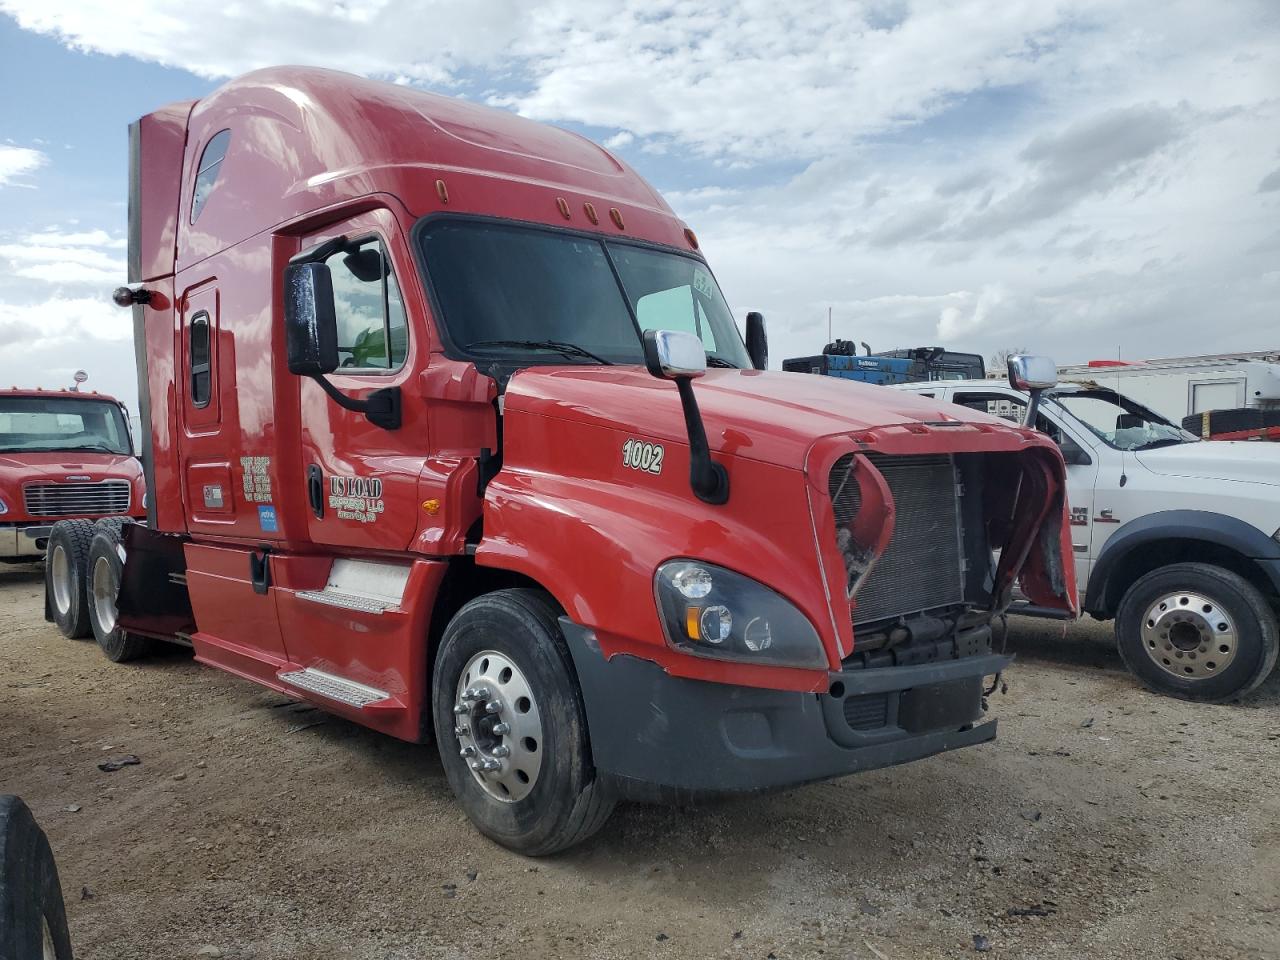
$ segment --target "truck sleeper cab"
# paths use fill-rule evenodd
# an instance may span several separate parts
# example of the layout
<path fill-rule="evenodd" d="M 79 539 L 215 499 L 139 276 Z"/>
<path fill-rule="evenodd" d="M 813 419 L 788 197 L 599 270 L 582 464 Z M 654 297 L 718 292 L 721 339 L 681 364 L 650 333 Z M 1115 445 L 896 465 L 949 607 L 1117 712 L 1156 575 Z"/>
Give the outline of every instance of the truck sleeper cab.
<path fill-rule="evenodd" d="M 991 649 L 989 624 L 1019 582 L 1043 603 L 1071 608 L 1076 587 L 1064 558 L 1063 461 L 1048 439 L 983 416 L 951 417 L 933 403 L 863 387 L 853 413 L 837 414 L 849 387 L 765 370 L 763 320 L 749 314 L 745 343 L 690 230 L 631 168 L 588 140 L 495 110 L 322 70 L 276 67 L 233 81 L 200 102 L 167 106 L 132 126 L 131 283 L 117 298 L 133 307 L 152 499 L 148 525 L 95 531 L 90 559 L 116 578 L 91 620 L 110 657 L 130 660 L 159 639 L 191 643 L 197 659 L 408 741 L 435 739 L 449 784 L 480 831 L 517 851 L 544 855 L 582 840 L 603 825 L 616 799 L 772 788 L 910 760 L 995 737 L 995 721 L 983 721 L 983 682 L 1009 662 Z"/>

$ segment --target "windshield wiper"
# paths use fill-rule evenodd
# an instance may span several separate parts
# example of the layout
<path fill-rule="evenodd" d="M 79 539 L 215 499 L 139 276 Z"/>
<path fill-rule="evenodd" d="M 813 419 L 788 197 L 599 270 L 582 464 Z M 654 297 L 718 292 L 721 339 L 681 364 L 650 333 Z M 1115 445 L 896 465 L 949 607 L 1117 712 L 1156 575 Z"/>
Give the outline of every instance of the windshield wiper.
<path fill-rule="evenodd" d="M 510 348 L 548 350 L 560 353 L 564 356 L 582 358 L 604 365 L 613 365 L 613 361 L 608 360 L 576 344 L 555 340 L 494 339 L 477 341 L 467 344 L 464 349 L 491 347 L 506 347 Z"/>
<path fill-rule="evenodd" d="M 738 369 L 737 365 L 730 361 L 722 357 L 712 354 L 707 354 L 706 359 L 707 366 L 725 368 Z"/>
<path fill-rule="evenodd" d="M 1143 443 L 1131 449 L 1135 451 L 1149 450 L 1172 445 L 1179 445 L 1189 442 L 1194 442 L 1181 438 L 1160 438 Z"/>

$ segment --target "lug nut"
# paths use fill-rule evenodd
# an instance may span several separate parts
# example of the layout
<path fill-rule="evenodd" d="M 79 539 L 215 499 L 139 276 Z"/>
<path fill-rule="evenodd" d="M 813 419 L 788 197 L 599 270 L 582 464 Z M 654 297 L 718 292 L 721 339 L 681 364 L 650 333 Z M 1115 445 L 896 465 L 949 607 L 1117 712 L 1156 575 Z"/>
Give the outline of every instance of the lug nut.
<path fill-rule="evenodd" d="M 501 712 L 502 708 L 502 703 L 497 700 L 490 700 L 485 707 L 485 711 L 490 714 L 497 714 Z"/>
<path fill-rule="evenodd" d="M 498 760 L 490 759 L 486 759 L 483 763 L 483 767 L 485 771 L 496 771 L 501 768 L 501 764 Z"/>
<path fill-rule="evenodd" d="M 457 703 L 453 709 L 453 713 L 458 716 L 464 715 L 468 713 L 470 708 L 462 703 Z"/>
<path fill-rule="evenodd" d="M 464 758 L 469 758 L 475 756 L 476 752 L 475 746 L 471 745 L 467 745 L 460 749 L 460 756 Z"/>
<path fill-rule="evenodd" d="M 474 688 L 468 688 L 462 692 L 461 697 L 462 701 L 470 701 L 476 699 L 476 694 Z"/>
<path fill-rule="evenodd" d="M 488 688 L 483 686 L 478 686 L 474 688 L 475 699 L 486 700 L 490 697 L 490 692 Z"/>
<path fill-rule="evenodd" d="M 474 771 L 479 772 L 483 769 L 483 763 L 478 760 L 473 760 L 470 764 L 470 768 Z"/>
<path fill-rule="evenodd" d="M 494 757 L 506 757 L 510 755 L 510 749 L 504 745 L 498 745 L 491 751 Z"/>
<path fill-rule="evenodd" d="M 492 733 L 497 736 L 503 736 L 510 732 L 510 725 L 505 722 L 501 721 L 494 724 L 492 728 Z"/>
<path fill-rule="evenodd" d="M 454 729 L 455 736 L 460 738 L 467 735 L 469 732 L 467 728 L 462 726 L 456 726 Z"/>

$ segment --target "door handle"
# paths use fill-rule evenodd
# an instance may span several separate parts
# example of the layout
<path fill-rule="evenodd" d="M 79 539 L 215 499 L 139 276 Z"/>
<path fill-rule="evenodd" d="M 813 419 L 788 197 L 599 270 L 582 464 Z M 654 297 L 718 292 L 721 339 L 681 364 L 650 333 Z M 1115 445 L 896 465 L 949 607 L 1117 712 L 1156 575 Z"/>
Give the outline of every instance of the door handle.
<path fill-rule="evenodd" d="M 266 595 L 271 585 L 271 578 L 268 549 L 264 547 L 260 552 L 254 551 L 249 554 L 251 583 L 255 594 Z"/>
<path fill-rule="evenodd" d="M 309 503 L 316 518 L 322 519 L 324 515 L 323 480 L 323 473 L 321 467 L 313 464 L 307 468 L 307 490 Z"/>

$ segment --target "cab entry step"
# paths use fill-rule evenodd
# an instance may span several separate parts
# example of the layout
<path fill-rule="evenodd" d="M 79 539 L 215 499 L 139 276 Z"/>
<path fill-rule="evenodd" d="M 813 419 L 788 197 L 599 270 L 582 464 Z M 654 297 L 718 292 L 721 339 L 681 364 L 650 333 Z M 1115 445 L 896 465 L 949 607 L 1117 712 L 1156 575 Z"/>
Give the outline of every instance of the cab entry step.
<path fill-rule="evenodd" d="M 372 562 L 338 558 L 333 561 L 328 579 L 323 589 L 297 591 L 296 596 L 300 599 L 372 614 L 380 614 L 400 607 L 410 570 L 408 565 Z"/>
<path fill-rule="evenodd" d="M 393 698 L 388 693 L 341 677 L 311 668 L 302 669 L 278 673 L 277 677 L 280 681 L 288 685 L 353 707 L 364 708 L 381 701 L 389 701 Z"/>

